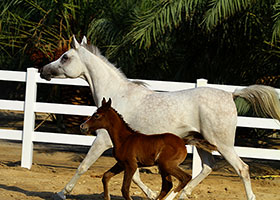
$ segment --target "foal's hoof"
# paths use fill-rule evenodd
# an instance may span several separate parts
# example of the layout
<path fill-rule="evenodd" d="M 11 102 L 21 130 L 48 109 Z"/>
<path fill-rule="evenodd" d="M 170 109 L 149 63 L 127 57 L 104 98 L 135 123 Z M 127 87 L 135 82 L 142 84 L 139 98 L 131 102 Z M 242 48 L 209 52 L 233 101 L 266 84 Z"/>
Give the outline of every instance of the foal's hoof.
<path fill-rule="evenodd" d="M 59 192 L 53 195 L 53 200 L 66 200 L 66 197 L 63 192 Z"/>

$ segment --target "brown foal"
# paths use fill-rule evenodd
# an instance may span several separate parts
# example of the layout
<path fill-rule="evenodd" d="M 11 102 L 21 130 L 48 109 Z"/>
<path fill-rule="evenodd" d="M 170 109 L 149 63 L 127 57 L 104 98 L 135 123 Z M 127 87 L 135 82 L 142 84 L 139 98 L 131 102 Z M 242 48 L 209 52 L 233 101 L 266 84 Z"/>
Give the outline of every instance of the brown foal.
<path fill-rule="evenodd" d="M 104 189 L 104 197 L 106 200 L 110 199 L 108 188 L 108 183 L 111 178 L 124 170 L 124 176 L 122 190 L 123 197 L 130 200 L 129 191 L 133 175 L 138 167 L 158 165 L 161 173 L 162 181 L 162 187 L 158 199 L 164 199 L 172 188 L 171 175 L 179 180 L 179 184 L 169 195 L 167 199 L 171 198 L 172 199 L 178 194 L 191 179 L 191 176 L 183 171 L 179 166 L 186 158 L 187 152 L 184 141 L 179 137 L 170 133 L 147 135 L 140 133 L 131 129 L 119 114 L 111 106 L 111 98 L 107 101 L 103 98 L 101 107 L 97 109 L 93 116 L 83 123 L 80 127 L 83 132 L 92 131 L 103 128 L 106 129 L 110 136 L 113 143 L 113 154 L 117 161 L 118 161 L 111 169 L 104 173 L 102 181 Z"/>

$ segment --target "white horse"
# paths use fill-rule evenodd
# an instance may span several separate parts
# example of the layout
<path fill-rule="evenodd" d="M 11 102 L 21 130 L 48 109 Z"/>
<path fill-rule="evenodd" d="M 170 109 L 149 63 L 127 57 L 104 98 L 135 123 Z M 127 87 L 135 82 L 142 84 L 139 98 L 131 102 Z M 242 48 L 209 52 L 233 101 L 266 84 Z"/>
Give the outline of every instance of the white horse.
<path fill-rule="evenodd" d="M 215 147 L 226 160 L 231 164 L 243 181 L 248 200 L 252 200 L 256 199 L 251 187 L 248 165 L 243 162 L 236 153 L 234 149 L 235 134 L 237 121 L 237 113 L 234 98 L 240 96 L 255 104 L 254 108 L 258 109 L 262 112 L 276 119 L 280 119 L 280 110 L 279 101 L 275 90 L 271 87 L 255 85 L 242 90 L 231 93 L 221 90 L 204 87 L 173 92 L 156 92 L 149 89 L 140 84 L 130 81 L 104 57 L 100 53 L 96 47 L 87 45 L 86 37 L 80 44 L 73 37 L 74 48 L 66 52 L 57 60 L 43 67 L 41 71 L 41 76 L 49 81 L 52 77 L 59 78 L 75 78 L 80 77 L 87 80 L 93 95 L 94 101 L 98 107 L 103 97 L 107 99 L 111 98 L 113 102 L 113 106 L 124 118 L 131 127 L 144 133 L 156 133 L 171 132 L 183 138 L 191 135 L 197 137 L 202 138 Z M 99 158 L 104 151 L 112 147 L 112 143 L 108 134 L 99 132 L 105 130 L 98 130 L 97 136 L 85 158 L 80 165 L 72 178 L 62 191 L 57 194 L 56 198 L 66 199 L 66 195 L 72 191 L 80 176 L 87 171 L 90 166 Z M 202 161 L 202 170 L 184 189 L 179 198 L 180 199 L 185 199 L 199 183 L 211 173 L 214 163 L 212 154 L 200 148 L 197 150 Z M 133 178 L 134 181 L 150 199 L 156 199 L 157 195 L 151 190 L 140 180 L 138 169 Z"/>

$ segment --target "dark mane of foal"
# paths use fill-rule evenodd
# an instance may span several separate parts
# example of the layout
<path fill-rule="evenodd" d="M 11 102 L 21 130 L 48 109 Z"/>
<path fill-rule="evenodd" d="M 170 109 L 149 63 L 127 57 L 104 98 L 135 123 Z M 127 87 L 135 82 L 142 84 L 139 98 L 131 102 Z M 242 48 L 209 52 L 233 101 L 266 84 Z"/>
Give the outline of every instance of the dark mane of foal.
<path fill-rule="evenodd" d="M 115 108 L 110 107 L 110 109 L 112 109 L 118 116 L 121 120 L 124 125 L 128 131 L 134 134 L 139 133 L 141 132 L 135 130 L 130 127 L 128 123 L 124 120 L 123 116 L 114 109 Z"/>

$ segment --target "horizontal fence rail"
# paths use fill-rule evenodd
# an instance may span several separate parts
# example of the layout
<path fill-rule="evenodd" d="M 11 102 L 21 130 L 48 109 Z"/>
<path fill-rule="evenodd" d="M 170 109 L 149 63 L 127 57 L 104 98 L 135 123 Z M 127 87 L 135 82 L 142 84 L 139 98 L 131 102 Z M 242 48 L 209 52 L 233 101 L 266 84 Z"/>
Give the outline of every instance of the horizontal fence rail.
<path fill-rule="evenodd" d="M 50 82 L 40 78 L 38 71 L 34 68 L 28 68 L 27 72 L 10 71 L 0 70 L 0 80 L 5 81 L 25 82 L 26 86 L 25 101 L 7 100 L 0 99 L 0 110 L 23 111 L 24 113 L 24 121 L 23 130 L 0 129 L 0 139 L 22 141 L 22 151 L 21 166 L 30 169 L 32 165 L 33 151 L 33 143 L 37 142 L 65 144 L 91 146 L 96 136 L 89 136 L 70 134 L 43 132 L 34 131 L 35 112 L 72 115 L 89 116 L 96 110 L 95 106 L 76 105 L 36 102 L 37 88 L 37 84 L 56 84 L 82 86 L 88 86 L 88 83 L 82 79 L 52 79 Z M 203 86 L 211 87 L 221 89 L 232 93 L 234 90 L 244 88 L 244 86 L 231 86 L 225 85 L 207 84 L 207 80 L 198 78 L 197 83 L 188 83 L 146 80 L 138 80 L 134 79 L 133 81 L 140 81 L 145 83 L 148 88 L 157 91 L 174 91 L 193 88 Z M 234 147 L 239 156 L 243 157 L 259 159 L 280 160 L 280 150 L 259 148 L 239 147 Z M 265 118 L 247 117 L 238 116 L 237 126 L 242 127 L 269 129 L 280 129 L 280 124 L 278 120 Z M 199 173 L 201 169 L 201 164 L 195 148 L 191 146 L 187 145 L 188 153 L 193 153 L 193 177 Z M 219 155 L 219 152 L 213 152 L 213 155 Z M 280 94 L 280 90 L 277 89 L 278 94 Z"/>

